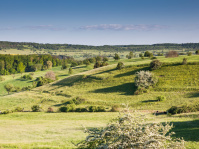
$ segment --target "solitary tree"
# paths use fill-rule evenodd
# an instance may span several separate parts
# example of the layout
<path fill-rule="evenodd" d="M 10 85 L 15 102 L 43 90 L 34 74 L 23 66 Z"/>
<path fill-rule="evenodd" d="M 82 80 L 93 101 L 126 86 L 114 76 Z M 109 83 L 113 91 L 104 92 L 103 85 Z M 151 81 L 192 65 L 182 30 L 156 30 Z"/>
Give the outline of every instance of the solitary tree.
<path fill-rule="evenodd" d="M 128 54 L 130 55 L 127 55 L 128 60 L 129 59 L 133 58 L 134 55 L 132 51 Z"/>
<path fill-rule="evenodd" d="M 11 93 L 14 88 L 13 84 L 8 84 L 4 85 L 4 87 L 8 93 L 9 95 L 10 91 Z"/>
<path fill-rule="evenodd" d="M 56 76 L 54 72 L 52 71 L 50 71 L 45 74 L 45 78 L 47 78 L 54 81 L 56 80 Z"/>
<path fill-rule="evenodd" d="M 148 51 L 147 50 L 144 54 L 144 57 L 153 57 L 153 54 Z"/>
<path fill-rule="evenodd" d="M 47 61 L 46 63 L 47 65 L 47 69 L 52 69 L 52 62 L 51 61 Z"/>
<path fill-rule="evenodd" d="M 118 54 L 116 52 L 114 57 L 112 57 L 116 60 L 119 60 L 120 58 Z"/>
<path fill-rule="evenodd" d="M 73 73 L 73 70 L 70 66 L 69 71 L 68 73 L 71 74 Z"/>
<path fill-rule="evenodd" d="M 151 72 L 147 71 L 140 71 L 135 74 L 136 75 L 135 80 L 135 85 L 140 88 L 146 88 L 153 85 L 157 83 L 158 80 L 157 79 Z"/>

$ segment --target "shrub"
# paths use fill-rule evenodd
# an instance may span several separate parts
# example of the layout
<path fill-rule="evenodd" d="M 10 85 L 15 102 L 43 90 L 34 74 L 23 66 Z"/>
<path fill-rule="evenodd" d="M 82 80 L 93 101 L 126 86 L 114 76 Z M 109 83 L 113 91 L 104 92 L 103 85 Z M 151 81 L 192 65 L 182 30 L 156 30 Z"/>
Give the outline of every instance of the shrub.
<path fill-rule="evenodd" d="M 13 113 L 13 111 L 7 110 L 6 110 L 2 112 L 2 114 L 6 114 Z"/>
<path fill-rule="evenodd" d="M 185 65 L 187 64 L 187 58 L 183 58 L 183 60 L 182 64 Z"/>
<path fill-rule="evenodd" d="M 143 87 L 142 88 L 138 87 L 138 88 L 134 93 L 134 95 L 140 95 L 148 92 L 147 88 Z"/>
<path fill-rule="evenodd" d="M 73 70 L 70 66 L 68 73 L 68 74 L 72 74 L 73 72 Z"/>
<path fill-rule="evenodd" d="M 34 105 L 31 107 L 33 113 L 34 112 L 41 112 L 42 110 L 41 106 L 39 105 Z"/>
<path fill-rule="evenodd" d="M 179 56 L 178 52 L 174 51 L 170 51 L 168 52 L 167 52 L 165 56 L 166 58 L 171 57 L 178 57 Z"/>
<path fill-rule="evenodd" d="M 152 57 L 151 60 L 157 59 L 157 57 Z"/>
<path fill-rule="evenodd" d="M 153 57 L 153 54 L 148 51 L 147 50 L 144 54 L 144 57 L 151 57 L 149 58 Z"/>
<path fill-rule="evenodd" d="M 117 149 L 117 148 L 124 149 L 128 149 L 132 148 L 136 149 L 151 148 L 155 148 L 159 149 L 164 148 L 178 148 L 185 149 L 185 147 L 184 140 L 175 138 L 171 138 L 171 135 L 175 133 L 169 131 L 173 128 L 173 125 L 158 123 L 144 123 L 145 119 L 146 118 L 141 115 L 133 115 L 128 111 L 121 114 L 120 114 L 118 118 L 105 126 L 107 127 L 101 128 L 89 129 L 85 129 L 85 132 L 89 134 L 88 135 L 85 140 L 79 143 L 78 146 L 80 148 L 92 148 L 105 149 L 103 148 L 110 149 L 110 148 Z"/>
<path fill-rule="evenodd" d="M 70 104 L 74 104 L 78 105 L 85 102 L 85 99 L 78 97 L 75 98 L 70 101 L 69 100 Z"/>
<path fill-rule="evenodd" d="M 141 53 L 140 52 L 139 57 L 143 57 L 143 54 Z"/>
<path fill-rule="evenodd" d="M 194 53 L 199 54 L 199 50 L 198 50 Z"/>
<path fill-rule="evenodd" d="M 162 64 L 159 60 L 153 60 L 150 64 L 150 68 L 151 70 L 155 70 L 161 68 Z"/>
<path fill-rule="evenodd" d="M 163 96 L 157 96 L 156 99 L 158 101 L 163 101 L 167 99 Z"/>
<path fill-rule="evenodd" d="M 105 62 L 101 62 L 97 61 L 94 65 L 94 68 L 99 68 L 100 67 L 107 66 L 109 64 Z"/>
<path fill-rule="evenodd" d="M 158 56 L 163 56 L 163 53 L 158 53 Z"/>
<path fill-rule="evenodd" d="M 17 112 L 23 112 L 24 109 L 20 107 L 16 107 L 14 111 Z"/>
<path fill-rule="evenodd" d="M 103 106 L 98 106 L 96 110 L 96 112 L 106 112 L 105 107 Z"/>
<path fill-rule="evenodd" d="M 1 75 L 0 77 L 0 81 L 4 81 L 5 79 L 5 77 L 4 79 Z"/>
<path fill-rule="evenodd" d="M 32 86 L 27 86 L 25 87 L 24 87 L 20 90 L 25 91 L 29 90 L 29 91 L 34 87 Z"/>
<path fill-rule="evenodd" d="M 110 112 L 119 112 L 119 110 L 120 106 L 118 105 L 113 105 L 111 108 Z"/>
<path fill-rule="evenodd" d="M 59 111 L 62 112 L 71 112 L 75 111 L 75 105 L 71 104 L 70 105 L 64 106 L 59 108 Z"/>
<path fill-rule="evenodd" d="M 47 61 L 46 63 L 47 69 L 52 69 L 52 62 L 51 61 Z"/>
<path fill-rule="evenodd" d="M 122 62 L 118 62 L 116 69 L 121 70 L 123 67 L 124 69 L 124 64 Z"/>
<path fill-rule="evenodd" d="M 4 85 L 4 87 L 8 93 L 8 94 L 14 90 L 14 88 L 13 84 L 8 84 Z"/>
<path fill-rule="evenodd" d="M 107 57 L 103 57 L 103 62 L 107 62 L 108 60 L 108 58 Z"/>
<path fill-rule="evenodd" d="M 191 56 L 192 54 L 192 52 L 187 52 L 187 56 Z"/>
<path fill-rule="evenodd" d="M 89 106 L 89 112 L 96 112 L 97 108 L 96 106 Z"/>
<path fill-rule="evenodd" d="M 54 111 L 52 107 L 49 107 L 47 111 L 49 113 L 53 113 Z"/>
<path fill-rule="evenodd" d="M 78 63 L 75 61 L 72 62 L 70 67 L 73 67 L 78 66 Z"/>
<path fill-rule="evenodd" d="M 54 72 L 52 71 L 50 71 L 45 74 L 45 78 L 55 81 L 56 80 L 56 76 Z"/>
<path fill-rule="evenodd" d="M 169 110 L 168 108 L 168 113 L 175 114 L 183 113 L 194 112 L 199 111 L 199 104 L 198 103 L 196 104 L 188 105 L 176 106 L 172 106 Z"/>
<path fill-rule="evenodd" d="M 101 56 L 97 56 L 96 58 L 95 56 L 96 61 L 101 61 L 102 57 Z"/>
<path fill-rule="evenodd" d="M 130 59 L 133 58 L 134 55 L 132 51 L 131 52 L 130 51 L 128 55 L 126 55 L 126 58 Z"/>
<path fill-rule="evenodd" d="M 68 112 L 68 109 L 65 105 L 64 107 L 60 107 L 59 110 L 61 112 Z"/>
<path fill-rule="evenodd" d="M 37 86 L 35 87 L 41 86 L 47 84 L 51 82 L 52 82 L 54 81 L 48 78 L 41 77 L 37 77 L 35 81 L 33 82 L 33 86 Z"/>
<path fill-rule="evenodd" d="M 62 64 L 61 70 L 62 69 L 67 69 L 68 65 L 67 61 L 64 60 Z"/>
<path fill-rule="evenodd" d="M 148 87 L 156 84 L 158 80 L 157 79 L 151 72 L 147 71 L 140 71 L 136 73 L 135 76 L 135 85 L 138 87 L 142 88 L 146 88 Z"/>
<path fill-rule="evenodd" d="M 12 91 L 13 92 L 18 92 L 22 90 L 21 87 L 17 86 L 14 86 L 14 87 Z"/>
<path fill-rule="evenodd" d="M 114 57 L 112 57 L 116 60 L 119 60 L 120 58 L 118 54 L 116 52 Z"/>
<path fill-rule="evenodd" d="M 78 112 L 88 112 L 88 109 L 86 108 L 77 108 L 73 111 Z"/>
<path fill-rule="evenodd" d="M 28 75 L 24 75 L 20 77 L 23 79 L 28 80 L 32 80 L 34 78 L 29 74 Z"/>

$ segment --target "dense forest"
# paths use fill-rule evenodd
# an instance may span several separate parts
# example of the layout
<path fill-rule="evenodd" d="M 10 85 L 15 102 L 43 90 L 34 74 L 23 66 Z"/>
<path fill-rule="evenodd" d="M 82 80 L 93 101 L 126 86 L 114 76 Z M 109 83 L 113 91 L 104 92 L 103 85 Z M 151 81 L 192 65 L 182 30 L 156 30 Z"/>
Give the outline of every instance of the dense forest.
<path fill-rule="evenodd" d="M 167 50 L 165 49 L 172 50 L 181 50 L 183 49 L 188 51 L 190 50 L 194 50 L 199 49 L 199 43 L 186 43 L 182 44 L 168 43 L 161 44 L 145 45 L 117 45 L 109 46 L 111 45 L 97 46 L 81 45 L 63 44 L 43 44 L 39 43 L 23 42 L 16 42 L 0 41 L 0 50 L 9 49 L 16 49 L 21 50 L 25 49 L 38 50 L 42 49 L 57 50 L 93 50 L 112 51 L 137 51 L 156 50 Z"/>

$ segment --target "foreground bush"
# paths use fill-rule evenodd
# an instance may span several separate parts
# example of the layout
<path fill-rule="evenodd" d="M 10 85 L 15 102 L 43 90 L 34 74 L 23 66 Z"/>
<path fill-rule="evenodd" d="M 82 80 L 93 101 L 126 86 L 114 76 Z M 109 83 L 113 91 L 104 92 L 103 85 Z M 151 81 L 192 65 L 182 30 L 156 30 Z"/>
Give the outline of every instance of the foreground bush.
<path fill-rule="evenodd" d="M 109 149 L 131 149 L 129 148 L 136 149 L 147 149 L 151 148 L 156 149 L 166 149 L 164 148 L 172 149 L 176 148 L 183 149 L 185 148 L 184 144 L 184 140 L 180 139 L 172 139 L 170 135 L 174 134 L 173 132 L 169 133 L 170 129 L 174 126 L 167 124 L 158 123 L 154 123 L 148 124 L 144 123 L 145 118 L 144 120 L 143 116 L 134 116 L 130 114 L 132 113 L 127 112 L 120 115 L 117 120 L 109 124 L 104 128 L 87 129 L 84 131 L 89 134 L 88 135 L 84 141 L 80 142 L 77 146 L 80 148 L 86 148 Z"/>

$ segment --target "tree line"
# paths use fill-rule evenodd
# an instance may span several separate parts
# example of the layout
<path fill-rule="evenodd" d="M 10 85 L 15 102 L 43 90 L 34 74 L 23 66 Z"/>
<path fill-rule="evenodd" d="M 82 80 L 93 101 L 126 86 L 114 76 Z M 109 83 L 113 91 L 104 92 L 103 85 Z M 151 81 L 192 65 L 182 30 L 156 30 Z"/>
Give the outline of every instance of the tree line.
<path fill-rule="evenodd" d="M 0 54 L 0 74 L 2 75 L 6 75 L 19 73 L 28 72 L 33 72 L 41 70 L 51 69 L 53 67 L 59 66 L 63 64 L 64 63 L 71 63 L 76 60 L 72 59 L 74 58 L 66 57 L 55 56 L 49 55 L 8 55 Z"/>
<path fill-rule="evenodd" d="M 180 50 L 184 49 L 191 50 L 195 50 L 199 49 L 199 43 L 185 43 L 181 44 L 169 43 L 160 44 L 146 45 L 112 45 L 114 46 L 107 45 L 99 46 L 81 45 L 63 44 L 51 44 L 47 43 L 45 44 L 41 43 L 23 42 L 16 42 L 0 41 L 0 50 L 9 49 L 16 49 L 20 50 L 27 49 L 35 49 L 39 50 L 43 49 L 56 50 L 88 50 L 115 51 L 137 51 L 156 50 L 168 50 L 166 49 L 173 50 Z"/>

